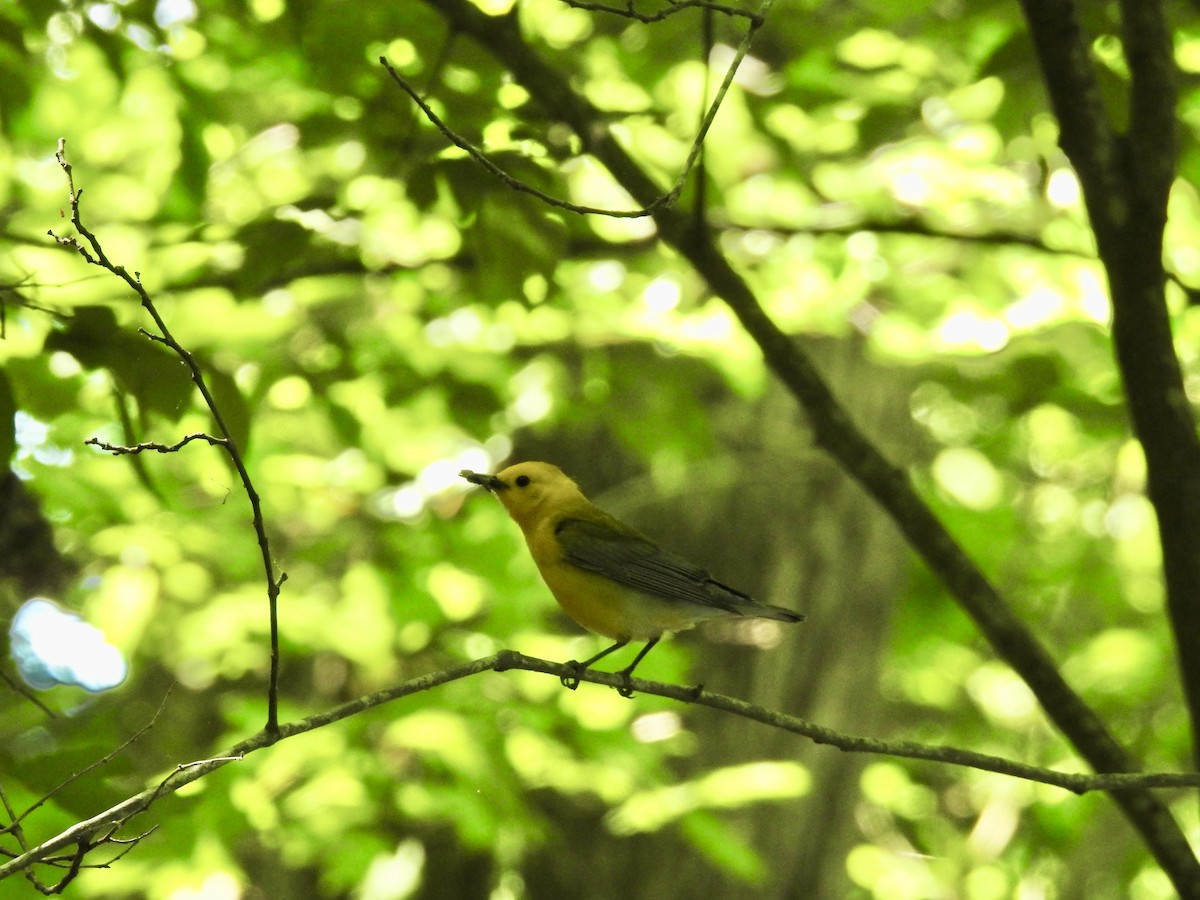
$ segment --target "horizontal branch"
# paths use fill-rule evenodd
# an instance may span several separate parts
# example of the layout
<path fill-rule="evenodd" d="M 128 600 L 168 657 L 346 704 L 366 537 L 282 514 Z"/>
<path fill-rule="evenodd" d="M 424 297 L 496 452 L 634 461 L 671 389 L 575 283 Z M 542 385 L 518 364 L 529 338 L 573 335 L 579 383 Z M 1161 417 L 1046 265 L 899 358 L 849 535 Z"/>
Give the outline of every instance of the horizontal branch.
<path fill-rule="evenodd" d="M 174 444 L 168 445 L 155 442 L 145 442 L 132 446 L 113 445 L 92 437 L 84 442 L 85 445 L 91 445 L 114 455 L 130 455 L 150 451 L 161 453 L 171 453 L 176 452 L 189 443 L 198 440 L 205 441 L 215 446 L 228 447 L 228 440 L 210 435 L 206 433 L 193 433 L 186 436 Z"/>
<path fill-rule="evenodd" d="M 818 744 L 831 746 L 843 751 L 930 761 L 996 773 L 1061 788 L 1079 794 L 1100 791 L 1139 788 L 1176 788 L 1200 786 L 1200 773 L 1071 773 L 1030 765 L 999 757 L 959 748 L 906 741 L 892 741 L 842 733 L 799 717 L 769 709 L 732 697 L 707 691 L 700 687 L 689 687 L 632 678 L 634 693 L 649 694 L 711 708 L 802 736 Z M 517 669 L 573 677 L 574 669 L 569 666 L 523 655 L 512 651 L 503 651 L 495 656 L 494 670 Z M 587 670 L 580 676 L 581 680 L 620 689 L 625 683 L 621 675 Z"/>
<path fill-rule="evenodd" d="M 724 226 L 724 233 L 731 229 L 762 231 L 774 234 L 816 236 L 848 236 L 861 233 L 920 238 L 990 246 L 1026 248 L 1041 253 L 1095 260 L 1096 254 L 1093 248 L 1053 247 L 1036 235 L 1016 230 L 999 229 L 962 232 L 938 228 L 916 218 L 892 221 L 863 219 L 849 222 L 819 222 L 797 227 L 782 227 L 776 224 L 757 224 L 743 220 L 730 219 Z"/>
<path fill-rule="evenodd" d="M 162 782 L 68 829 L 0 866 L 0 880 L 28 869 L 49 856 L 78 843 L 87 843 L 97 834 L 121 826 L 168 795 L 222 767 L 285 739 L 324 727 L 395 700 L 488 671 L 524 670 L 620 688 L 626 683 L 621 675 L 591 670 L 580 672 L 568 665 L 505 650 L 491 656 L 439 670 L 362 697 L 297 722 L 280 724 L 277 731 L 263 730 L 219 756 L 177 766 Z M 805 737 L 814 742 L 844 751 L 929 761 L 995 773 L 1061 788 L 1076 794 L 1100 791 L 1158 788 L 1200 787 L 1200 773 L 1072 773 L 1034 766 L 999 757 L 958 748 L 905 741 L 890 741 L 842 733 L 797 717 L 704 689 L 632 678 L 633 691 L 703 706 Z"/>
<path fill-rule="evenodd" d="M 759 13 L 705 0 L 670 0 L 670 5 L 654 13 L 642 13 L 636 9 L 633 0 L 627 0 L 624 5 L 607 4 L 588 0 L 561 0 L 565 5 L 584 11 L 601 12 L 635 20 L 647 24 L 656 23 L 680 12 L 690 9 L 697 9 L 720 13 L 730 17 L 739 17 L 746 18 L 757 26 L 762 24 L 764 17 Z"/>

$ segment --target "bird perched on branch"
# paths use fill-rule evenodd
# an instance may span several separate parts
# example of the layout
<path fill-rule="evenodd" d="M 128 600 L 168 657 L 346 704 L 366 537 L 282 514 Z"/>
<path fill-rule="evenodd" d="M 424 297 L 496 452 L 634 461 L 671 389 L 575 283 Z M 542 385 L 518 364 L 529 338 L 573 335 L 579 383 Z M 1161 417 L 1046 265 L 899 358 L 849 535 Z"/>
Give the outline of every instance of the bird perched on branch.
<path fill-rule="evenodd" d="M 461 477 L 494 493 L 523 532 L 533 560 L 558 603 L 578 624 L 617 642 L 582 663 L 572 660 L 568 664 L 577 674 L 561 678 L 564 685 L 574 690 L 579 684 L 578 673 L 632 641 L 647 641 L 629 666 L 617 673 L 625 681 L 619 692 L 626 697 L 632 694 L 631 673 L 665 633 L 680 631 L 710 619 L 743 616 L 797 623 L 804 616 L 780 607 L 758 603 L 745 594 L 714 580 L 704 569 L 665 549 L 589 502 L 575 483 L 556 466 L 543 462 L 523 462 L 491 475 L 462 470 Z"/>

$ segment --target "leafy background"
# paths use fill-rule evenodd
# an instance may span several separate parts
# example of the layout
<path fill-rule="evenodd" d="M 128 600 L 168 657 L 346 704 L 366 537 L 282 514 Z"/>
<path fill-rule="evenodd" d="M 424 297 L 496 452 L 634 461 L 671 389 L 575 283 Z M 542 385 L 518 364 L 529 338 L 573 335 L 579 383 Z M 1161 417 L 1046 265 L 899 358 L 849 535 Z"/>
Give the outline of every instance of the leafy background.
<path fill-rule="evenodd" d="M 66 182 L 52 155 L 65 136 L 86 220 L 113 259 L 140 275 L 178 339 L 199 358 L 248 457 L 280 568 L 285 720 L 503 646 L 559 660 L 599 647 L 556 611 L 498 503 L 466 493 L 455 472 L 530 457 L 558 462 L 602 505 L 757 596 L 807 612 L 796 630 L 715 628 L 656 649 L 640 674 L 725 691 L 856 733 L 948 743 L 1067 769 L 1082 765 L 877 508 L 821 452 L 735 319 L 645 221 L 556 212 L 488 176 L 426 121 L 378 66 L 381 55 L 428 96 L 438 114 L 515 177 L 576 202 L 627 209 L 632 202 L 494 60 L 422 3 L 24 1 L 0 7 L 0 279 L 4 289 L 0 447 L 11 460 L 0 596 L 5 622 L 30 594 L 48 594 L 102 628 L 132 661 L 129 681 L 106 695 L 61 687 L 41 697 L 56 719 L 13 691 L 0 694 L 0 770 L 7 799 L 21 810 L 160 713 L 151 731 L 109 765 L 52 797 L 24 825 L 44 838 L 261 727 L 268 660 L 265 588 L 244 495 L 224 456 L 199 443 L 171 455 L 112 458 L 82 441 L 173 441 L 213 427 L 177 360 L 136 332 L 149 324 L 132 294 L 45 235 L 69 231 Z M 780 5 L 759 34 L 706 144 L 707 219 L 776 322 L 811 352 L 861 426 L 914 477 L 927 501 L 1051 648 L 1068 678 L 1148 768 L 1186 769 L 1190 746 L 1164 610 L 1156 530 L 1108 339 L 1105 282 L 1016 4 L 805 3 Z M 843 755 L 706 712 L 525 673 L 487 673 L 280 744 L 165 800 L 133 826 L 159 830 L 112 867 L 83 873 L 69 894 L 155 898 L 493 896 L 1168 897 L 1171 888 L 1110 802 L 970 771 Z M 665 186 L 685 163 L 706 89 L 713 91 L 745 23 L 717 15 L 709 74 L 696 11 L 645 24 L 544 0 L 522 0 L 519 34 L 606 114 L 621 143 Z M 1181 286 L 1200 283 L 1197 189 L 1181 179 L 1172 192 L 1166 260 Z M 1086 22 L 1118 117 L 1125 74 L 1111 21 L 1100 6 Z M 1197 386 L 1197 315 L 1179 286 L 1169 296 L 1188 390 Z M 1200 69 L 1200 35 L 1192 15 L 1176 32 L 1177 63 L 1189 77 Z M 1194 837 L 1195 801 L 1180 795 L 1174 809 Z M 1196 169 L 1192 133 L 1185 128 L 1182 173 Z M 10 878 L 0 897 L 25 897 L 29 885 Z"/>

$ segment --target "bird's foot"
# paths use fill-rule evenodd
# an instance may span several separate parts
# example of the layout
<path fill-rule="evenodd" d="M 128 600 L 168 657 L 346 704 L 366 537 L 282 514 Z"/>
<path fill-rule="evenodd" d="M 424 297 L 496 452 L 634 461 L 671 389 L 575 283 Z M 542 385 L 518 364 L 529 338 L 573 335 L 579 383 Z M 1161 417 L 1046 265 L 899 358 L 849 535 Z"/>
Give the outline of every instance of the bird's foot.
<path fill-rule="evenodd" d="M 564 664 L 571 672 L 560 677 L 561 684 L 565 687 L 571 690 L 576 690 L 580 683 L 580 674 L 584 671 L 586 671 L 586 667 L 576 660 L 570 660 Z"/>
<path fill-rule="evenodd" d="M 693 702 L 698 700 L 703 692 L 704 687 L 703 683 L 698 683 L 688 691 L 689 696 L 688 699 Z"/>
<path fill-rule="evenodd" d="M 621 679 L 621 684 L 616 687 L 618 693 L 623 697 L 628 698 L 632 697 L 634 692 L 630 670 L 626 669 L 616 673 Z"/>

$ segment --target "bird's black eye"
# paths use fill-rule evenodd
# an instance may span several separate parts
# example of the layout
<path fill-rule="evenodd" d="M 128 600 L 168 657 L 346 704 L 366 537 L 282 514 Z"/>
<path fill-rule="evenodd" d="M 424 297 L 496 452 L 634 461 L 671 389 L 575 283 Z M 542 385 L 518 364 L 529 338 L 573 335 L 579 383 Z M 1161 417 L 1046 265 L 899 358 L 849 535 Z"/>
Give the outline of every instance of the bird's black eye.
<path fill-rule="evenodd" d="M 525 475 L 519 475 L 514 482 L 517 487 L 524 487 L 530 485 L 530 478 Z"/>

